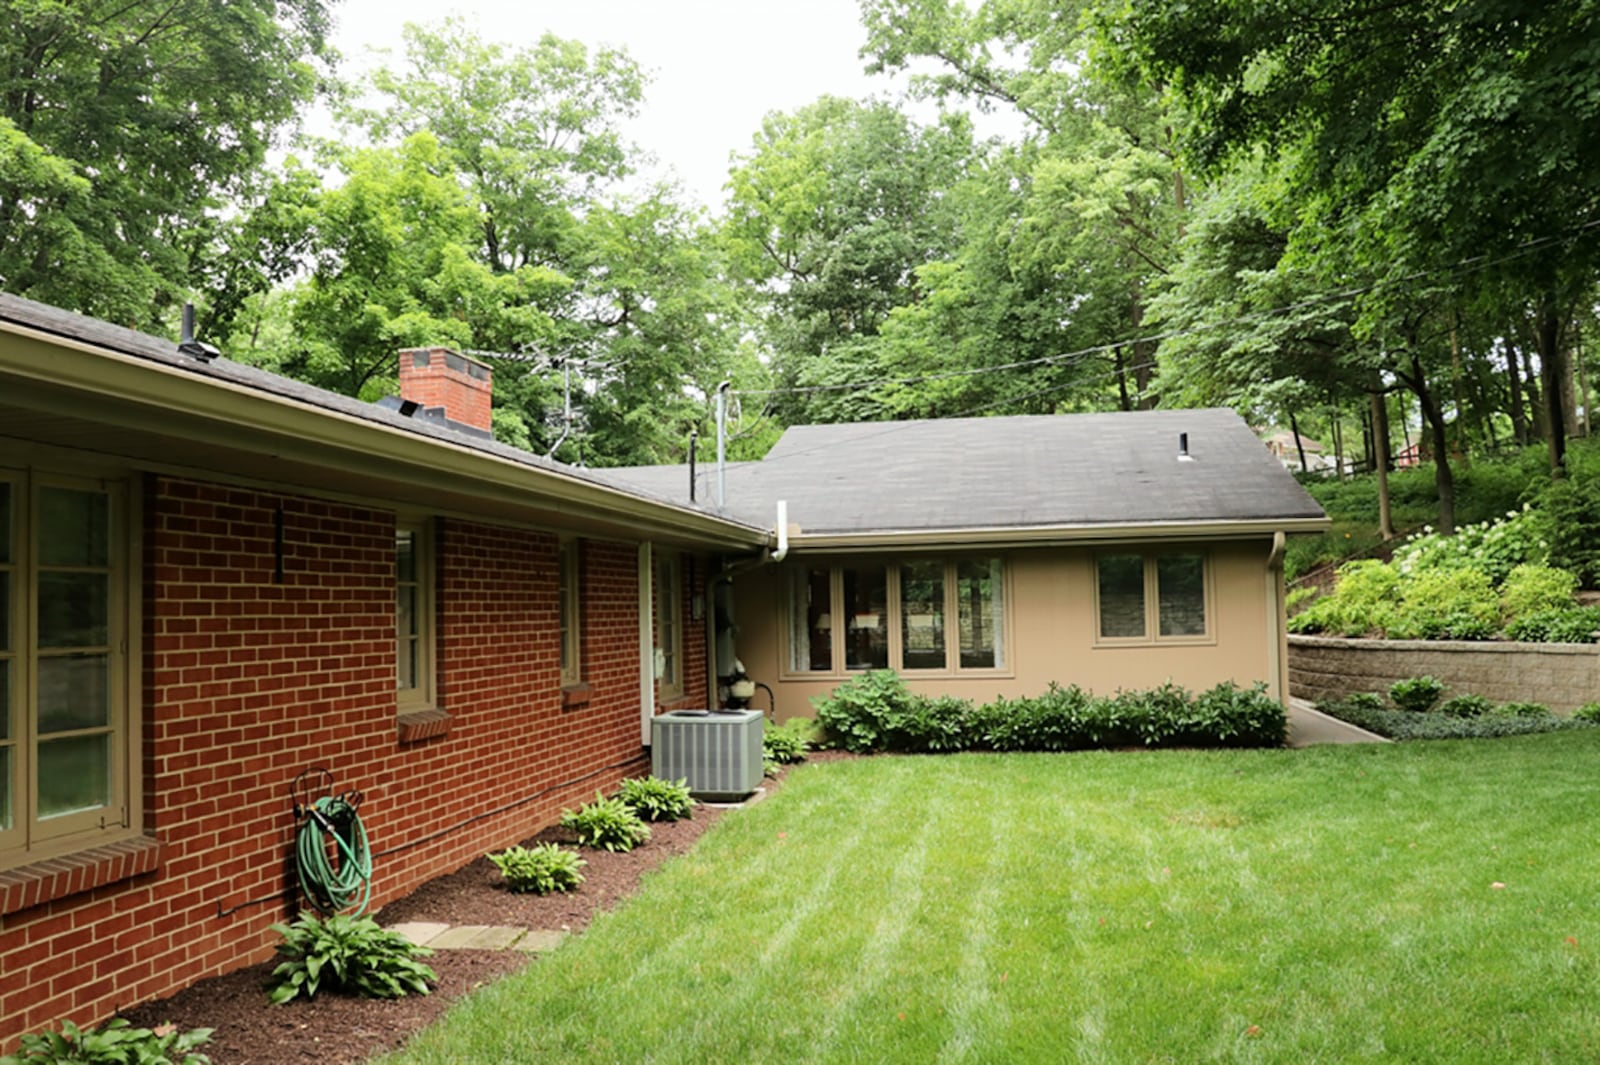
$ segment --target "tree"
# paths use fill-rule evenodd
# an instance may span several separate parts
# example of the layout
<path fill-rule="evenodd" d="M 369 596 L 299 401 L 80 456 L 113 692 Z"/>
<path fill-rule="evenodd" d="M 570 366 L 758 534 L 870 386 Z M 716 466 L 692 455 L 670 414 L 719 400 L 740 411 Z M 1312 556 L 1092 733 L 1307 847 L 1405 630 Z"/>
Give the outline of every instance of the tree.
<path fill-rule="evenodd" d="M 315 89 L 314 61 L 323 56 L 328 11 L 323 0 L 240 0 L 226 5 L 199 0 L 65 4 L 51 0 L 13 0 L 2 5 L 6 32 L 0 35 L 0 285 L 7 291 L 143 328 L 161 329 L 165 310 L 179 300 L 187 286 L 196 237 L 209 213 L 248 186 L 276 135 L 290 126 Z"/>

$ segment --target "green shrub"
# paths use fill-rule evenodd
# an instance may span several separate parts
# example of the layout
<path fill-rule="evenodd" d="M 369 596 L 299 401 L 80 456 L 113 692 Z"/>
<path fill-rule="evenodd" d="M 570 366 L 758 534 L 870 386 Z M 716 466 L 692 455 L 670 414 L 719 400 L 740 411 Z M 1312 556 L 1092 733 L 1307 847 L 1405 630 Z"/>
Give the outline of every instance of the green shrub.
<path fill-rule="evenodd" d="M 1433 676 L 1425 675 L 1396 681 L 1389 689 L 1390 700 L 1399 710 L 1414 713 L 1422 713 L 1431 710 L 1440 700 L 1444 691 L 1444 685 Z"/>
<path fill-rule="evenodd" d="M 1580 707 L 1572 713 L 1571 719 L 1593 723 L 1600 723 L 1600 702 L 1589 702 Z"/>
<path fill-rule="evenodd" d="M 1045 693 L 1033 698 L 1001 699 L 977 708 L 969 715 L 968 726 L 972 745 L 998 751 L 1066 751 L 1112 743 L 1108 726 L 1095 716 L 1096 707 L 1102 707 L 1101 718 L 1106 718 L 1102 705 L 1108 701 L 1094 699 L 1076 685 L 1065 688 L 1052 682 Z"/>
<path fill-rule="evenodd" d="M 1573 597 L 1578 585 L 1578 579 L 1572 572 L 1544 565 L 1524 564 L 1516 567 L 1509 573 L 1501 589 L 1501 602 L 1505 617 L 1516 618 L 1535 613 L 1561 610 L 1574 606 Z"/>
<path fill-rule="evenodd" d="M 1488 575 L 1477 569 L 1447 569 L 1420 573 L 1405 581 L 1402 606 L 1392 614 L 1384 628 L 1388 637 L 1404 639 L 1486 639 L 1495 634 L 1500 626 L 1500 603 Z"/>
<path fill-rule="evenodd" d="M 1493 710 L 1494 703 L 1484 696 L 1473 694 L 1465 694 L 1456 696 L 1444 701 L 1438 708 L 1439 713 L 1456 717 L 1478 717 Z"/>
<path fill-rule="evenodd" d="M 971 701 L 952 696 L 926 697 L 913 696 L 908 706 L 891 718 L 885 740 L 886 749 L 917 753 L 937 753 L 963 750 L 969 745 L 966 723 L 972 707 Z"/>
<path fill-rule="evenodd" d="M 1288 720 L 1284 707 L 1266 694 L 1265 685 L 1261 683 L 1245 690 L 1230 682 L 1224 682 L 1196 696 L 1190 709 L 1186 729 L 1178 735 L 1180 742 L 1202 743 L 1209 739 L 1226 747 L 1282 747 L 1286 741 Z"/>
<path fill-rule="evenodd" d="M 498 854 L 490 853 L 487 857 L 499 870 L 513 892 L 544 895 L 553 892 L 567 892 L 585 880 L 580 870 L 587 863 L 574 852 L 566 850 L 553 843 L 539 843 L 531 848 L 513 846 Z"/>
<path fill-rule="evenodd" d="M 1118 692 L 1111 701 L 1113 743 L 1129 743 L 1152 747 L 1162 746 L 1189 726 L 1192 698 L 1185 689 L 1168 681 L 1158 687 L 1142 691 Z"/>
<path fill-rule="evenodd" d="M 582 806 L 576 811 L 564 811 L 560 821 L 561 826 L 573 832 L 581 845 L 616 852 L 630 851 L 650 838 L 651 830 L 627 804 L 618 798 L 606 798 L 597 793 L 595 800 Z"/>
<path fill-rule="evenodd" d="M 803 761 L 810 745 L 809 736 L 813 722 L 803 718 L 795 718 L 781 725 L 768 725 L 763 731 L 763 751 L 765 759 L 779 765 L 793 764 Z"/>
<path fill-rule="evenodd" d="M 622 780 L 617 797 L 637 814 L 642 820 L 651 822 L 674 821 L 690 817 L 695 802 L 691 797 L 686 778 L 675 781 L 662 780 L 653 776 Z"/>
<path fill-rule="evenodd" d="M 381 928 L 372 918 L 336 915 L 321 919 L 303 912 L 294 924 L 272 926 L 283 938 L 276 951 L 285 959 L 272 973 L 269 997 L 273 1003 L 283 1003 L 303 994 L 308 1000 L 324 989 L 376 998 L 396 998 L 413 991 L 427 995 L 429 982 L 438 980 L 434 970 L 415 959 L 432 954 L 427 948 L 415 945 L 398 933 Z"/>
<path fill-rule="evenodd" d="M 1345 697 L 1344 702 L 1354 707 L 1367 710 L 1380 711 L 1387 708 L 1385 697 L 1377 693 L 1367 692 L 1357 692 Z"/>
<path fill-rule="evenodd" d="M 1533 613 L 1517 619 L 1507 626 L 1505 635 L 1514 640 L 1524 642 L 1568 643 L 1590 643 L 1600 641 L 1600 607 L 1590 606 L 1584 607 L 1574 606 L 1569 608 Z"/>
<path fill-rule="evenodd" d="M 857 753 L 883 748 L 889 732 L 916 699 L 893 670 L 873 670 L 851 677 L 826 696 L 812 699 L 817 722 L 830 744 Z"/>
<path fill-rule="evenodd" d="M 1535 702 L 1514 701 L 1501 704 L 1493 709 L 1493 713 L 1499 716 L 1517 718 L 1549 718 L 1554 716 L 1548 706 Z"/>
<path fill-rule="evenodd" d="M 1526 506 L 1520 510 L 1508 510 L 1504 516 L 1490 521 L 1458 525 L 1455 535 L 1445 536 L 1425 526 L 1422 533 L 1410 538 L 1393 553 L 1393 564 L 1402 576 L 1410 577 L 1430 573 L 1470 569 L 1486 574 L 1491 584 L 1499 585 L 1516 566 L 1526 563 L 1546 563 L 1548 555 L 1542 519 Z"/>
<path fill-rule="evenodd" d="M 195 1049 L 209 1040 L 213 1029 L 208 1028 L 180 1031 L 163 1025 L 160 1029 L 135 1028 L 124 1018 L 112 1018 L 99 1027 L 80 1028 L 69 1021 L 62 1021 L 60 1030 L 20 1036 L 20 1053 L 0 1057 L 0 1065 L 208 1065 L 211 1058 Z"/>
<path fill-rule="evenodd" d="M 1539 512 L 1542 516 L 1541 530 L 1548 543 L 1548 557 L 1550 564 L 1567 570 L 1577 575 L 1585 588 L 1600 587 L 1600 485 L 1590 476 L 1572 476 L 1550 483 L 1539 495 Z"/>
<path fill-rule="evenodd" d="M 1289 619 L 1288 630 L 1298 633 L 1329 633 L 1355 637 L 1388 627 L 1400 598 L 1401 575 L 1395 568 L 1376 560 L 1361 560 L 1340 566 L 1337 585 L 1332 593 L 1317 600 L 1303 612 Z"/>

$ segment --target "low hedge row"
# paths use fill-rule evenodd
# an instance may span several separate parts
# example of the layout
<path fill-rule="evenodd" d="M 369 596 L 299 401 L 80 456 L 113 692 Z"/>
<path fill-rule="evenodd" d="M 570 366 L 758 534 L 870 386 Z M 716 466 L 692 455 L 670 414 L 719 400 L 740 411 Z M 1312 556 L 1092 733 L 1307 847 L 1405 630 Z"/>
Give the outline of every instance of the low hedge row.
<path fill-rule="evenodd" d="M 1561 718 L 1533 704 L 1510 704 L 1473 715 L 1463 715 L 1446 703 L 1439 709 L 1422 712 L 1383 708 L 1368 697 L 1355 696 L 1346 699 L 1328 700 L 1317 704 L 1319 710 L 1349 723 L 1394 740 L 1490 738 L 1594 727 L 1594 722 L 1579 717 Z"/>
<path fill-rule="evenodd" d="M 913 694 L 893 670 L 861 673 L 812 703 L 828 744 L 852 751 L 942 752 L 968 750 L 1017 751 L 1060 751 L 1115 747 L 1282 747 L 1288 726 L 1284 707 L 1266 695 L 1262 684 L 1247 690 L 1227 682 L 1196 696 L 1171 683 L 1145 691 L 1120 692 L 1111 697 L 1096 697 L 1075 686 L 1063 688 L 1053 683 L 1044 694 L 1031 698 L 1003 699 L 983 705 L 949 696 L 929 697 Z"/>

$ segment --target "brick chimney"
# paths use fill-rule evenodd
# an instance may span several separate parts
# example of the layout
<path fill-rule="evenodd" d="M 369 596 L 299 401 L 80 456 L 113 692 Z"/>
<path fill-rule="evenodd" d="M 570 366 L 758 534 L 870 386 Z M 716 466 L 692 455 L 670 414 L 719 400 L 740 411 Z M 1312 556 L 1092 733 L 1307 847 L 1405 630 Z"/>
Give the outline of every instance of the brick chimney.
<path fill-rule="evenodd" d="M 442 408 L 448 419 L 485 432 L 491 431 L 491 370 L 484 364 L 445 348 L 403 349 L 399 354 L 400 399 L 416 402 L 425 408 Z"/>

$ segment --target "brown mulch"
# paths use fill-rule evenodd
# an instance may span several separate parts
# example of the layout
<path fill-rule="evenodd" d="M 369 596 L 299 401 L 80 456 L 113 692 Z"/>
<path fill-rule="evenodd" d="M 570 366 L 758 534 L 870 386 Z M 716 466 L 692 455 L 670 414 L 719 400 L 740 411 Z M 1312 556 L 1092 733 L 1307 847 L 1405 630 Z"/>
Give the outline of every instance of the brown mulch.
<path fill-rule="evenodd" d="M 386 1001 L 325 993 L 310 1001 L 296 999 L 280 1006 L 269 1003 L 264 987 L 275 961 L 203 981 L 168 998 L 122 1012 L 137 1027 L 171 1023 L 183 1029 L 214 1028 L 210 1041 L 200 1048 L 217 1065 L 262 1065 L 305 1061 L 328 1065 L 352 1065 L 402 1045 L 415 1033 L 438 1018 L 452 1002 L 479 987 L 532 963 L 534 956 L 520 951 L 446 950 L 425 959 L 440 977 L 432 994 Z M 701 805 L 690 820 L 652 825 L 652 840 L 630 853 L 583 850 L 585 882 L 571 893 L 543 896 L 514 894 L 506 889 L 497 869 L 484 858 L 422 885 L 413 894 L 385 905 L 376 917 L 383 926 L 415 921 L 582 931 L 596 914 L 634 893 L 644 875 L 668 858 L 685 852 L 726 810 Z M 571 840 L 558 828 L 550 828 L 524 843 Z"/>

